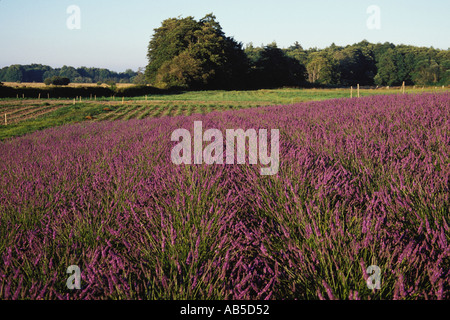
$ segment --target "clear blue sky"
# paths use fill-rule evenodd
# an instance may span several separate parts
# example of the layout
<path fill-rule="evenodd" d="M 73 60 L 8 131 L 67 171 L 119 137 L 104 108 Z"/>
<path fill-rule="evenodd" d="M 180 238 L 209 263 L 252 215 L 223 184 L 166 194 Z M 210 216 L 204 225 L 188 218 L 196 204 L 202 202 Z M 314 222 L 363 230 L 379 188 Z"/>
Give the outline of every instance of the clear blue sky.
<path fill-rule="evenodd" d="M 65 65 L 108 68 L 117 71 L 123 71 L 128 68 L 135 69 L 146 66 L 147 46 L 155 28 L 166 18 L 182 16 L 193 16 L 198 19 L 213 11 L 227 36 L 232 36 L 245 45 L 251 42 L 255 45 L 267 44 L 276 41 L 279 47 L 287 47 L 297 41 L 305 48 L 315 47 L 324 48 L 333 43 L 340 45 L 353 44 L 364 39 L 375 43 L 388 41 L 397 44 L 408 44 L 446 49 L 450 48 L 450 0 L 430 0 L 426 1 L 410 0 L 276 0 L 158 0 L 21 0 L 0 0 L 0 67 L 15 64 L 39 63 L 57 67 Z M 66 22 L 70 15 L 66 11 L 70 5 L 77 5 L 81 11 L 81 27 L 78 31 L 67 28 Z M 380 30 L 370 30 L 366 25 L 369 15 L 366 11 L 371 4 L 380 7 L 381 26 Z"/>

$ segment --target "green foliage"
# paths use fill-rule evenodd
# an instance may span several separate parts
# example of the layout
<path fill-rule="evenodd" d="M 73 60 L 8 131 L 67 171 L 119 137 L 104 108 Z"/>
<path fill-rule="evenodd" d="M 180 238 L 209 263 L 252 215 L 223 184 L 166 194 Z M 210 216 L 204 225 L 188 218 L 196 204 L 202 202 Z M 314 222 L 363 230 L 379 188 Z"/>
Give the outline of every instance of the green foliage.
<path fill-rule="evenodd" d="M 286 55 L 295 59 L 306 66 L 308 81 L 315 84 L 339 86 L 346 86 L 358 84 L 364 85 L 395 86 L 400 86 L 404 80 L 407 85 L 419 84 L 424 85 L 450 85 L 449 77 L 450 71 L 450 51 L 403 45 L 396 46 L 392 43 L 374 44 L 365 41 L 344 47 L 333 45 L 321 50 L 314 48 L 305 50 L 297 43 L 285 50 Z M 254 48 L 247 52 L 251 61 L 255 56 L 255 52 L 262 48 Z"/>
<path fill-rule="evenodd" d="M 147 83 L 147 81 L 144 74 L 142 73 L 139 74 L 132 79 L 133 84 L 140 85 L 148 84 Z"/>
<path fill-rule="evenodd" d="M 81 68 L 76 68 L 68 66 L 54 69 L 49 66 L 38 64 L 32 64 L 30 65 L 13 65 L 0 69 L 0 81 L 13 82 L 42 82 L 46 79 L 56 76 L 69 78 L 72 83 L 95 83 L 99 81 L 104 82 L 111 80 L 117 82 L 131 82 L 131 79 L 138 74 L 129 69 L 122 73 L 114 72 L 106 69 L 79 67 Z"/>
<path fill-rule="evenodd" d="M 281 49 L 277 47 L 276 43 L 273 43 L 262 48 L 255 48 L 252 46 L 247 47 L 245 51 L 249 58 L 250 62 L 250 81 L 253 87 L 265 88 L 289 86 L 298 86 L 303 84 L 305 80 L 305 67 L 296 60 L 290 57 Z"/>
<path fill-rule="evenodd" d="M 189 89 L 219 88 L 236 86 L 235 81 L 242 77 L 246 70 L 246 58 L 242 49 L 242 45 L 224 34 L 214 15 L 210 14 L 197 22 L 193 17 L 181 18 L 173 18 L 165 20 L 160 28 L 156 29 L 148 48 L 149 63 L 145 73 L 147 81 L 161 88 L 170 88 L 175 87 Z"/>
<path fill-rule="evenodd" d="M 193 32 L 197 27 L 197 22 L 191 17 L 180 19 L 175 18 L 164 20 L 160 28 L 156 29 L 148 47 L 148 58 L 150 62 L 147 67 L 145 72 L 148 82 L 155 83 L 158 71 L 165 62 L 171 60 L 179 54 L 188 46 L 190 39 L 193 39 Z"/>
<path fill-rule="evenodd" d="M 107 81 L 106 84 L 110 86 L 110 88 L 112 91 L 116 91 L 117 90 L 117 86 L 115 81 L 111 80 Z"/>
<path fill-rule="evenodd" d="M 306 70 L 308 75 L 308 82 L 315 84 L 333 84 L 333 74 L 335 66 L 332 60 L 325 54 L 321 52 L 314 52 L 311 53 L 306 66 Z"/>
<path fill-rule="evenodd" d="M 394 49 L 388 49 L 379 59 L 379 61 L 377 65 L 378 69 L 378 73 L 375 79 L 377 85 L 386 85 L 390 86 L 399 84 L 398 72 L 397 65 L 397 61 L 395 61 L 394 53 Z"/>
<path fill-rule="evenodd" d="M 439 50 L 431 48 L 427 48 L 410 46 L 395 46 L 392 44 L 387 43 L 382 45 L 379 44 L 375 46 L 374 50 L 377 63 L 377 68 L 378 72 L 375 78 L 376 85 L 401 85 L 404 80 L 407 85 L 446 85 L 450 84 L 448 75 L 450 71 L 450 50 Z"/>
<path fill-rule="evenodd" d="M 68 85 L 70 83 L 70 79 L 66 77 L 54 76 L 53 77 L 44 79 L 44 83 L 48 86 L 49 85 L 64 86 Z"/>
<path fill-rule="evenodd" d="M 43 97 L 49 94 L 53 98 L 65 98 L 86 97 L 90 97 L 91 95 L 95 95 L 98 97 L 106 96 L 107 98 L 115 93 L 110 88 L 98 87 L 80 87 L 58 86 L 52 86 L 40 88 L 41 87 L 23 87 L 15 88 L 7 86 L 2 86 L 0 89 L 0 98 L 14 98 L 17 96 L 21 97 L 23 94 L 27 98 L 37 98 L 40 93 Z"/>
<path fill-rule="evenodd" d="M 434 59 L 423 59 L 417 63 L 416 67 L 414 71 L 413 77 L 416 81 L 416 83 L 421 85 L 438 83 L 440 79 L 441 67 Z"/>
<path fill-rule="evenodd" d="M 308 55 L 307 53 L 300 44 L 299 42 L 295 42 L 294 45 L 284 50 L 287 56 L 296 60 L 302 65 L 306 65 L 308 61 Z"/>
<path fill-rule="evenodd" d="M 146 70 L 143 68 L 139 68 L 136 75 L 135 76 L 131 78 L 132 83 L 136 85 L 145 85 L 147 84 L 147 80 L 146 80 L 144 72 Z"/>
<path fill-rule="evenodd" d="M 44 80 L 44 84 L 48 86 L 52 84 L 52 78 L 47 78 Z"/>
<path fill-rule="evenodd" d="M 375 61 L 369 52 L 363 52 L 363 49 L 355 46 L 351 46 L 337 51 L 334 56 L 338 63 L 339 75 L 339 84 L 346 86 L 361 84 L 362 85 L 373 85 L 373 79 L 376 73 Z"/>
<path fill-rule="evenodd" d="M 315 48 L 305 50 L 298 42 L 286 49 L 278 49 L 275 43 L 259 47 L 250 44 L 243 50 L 241 44 L 226 36 L 214 16 L 210 14 L 197 22 L 193 17 L 168 19 L 162 22 L 161 27 L 156 29 L 148 47 L 148 55 L 149 63 L 145 72 L 147 82 L 161 88 L 202 89 L 246 89 L 269 88 L 288 86 L 304 86 L 308 84 L 324 86 L 346 86 L 365 85 L 392 86 L 401 85 L 403 81 L 407 84 L 449 85 L 450 63 L 449 51 L 400 45 L 396 46 L 390 43 L 372 44 L 365 40 L 355 44 L 342 47 L 334 44 L 322 50 Z"/>
<path fill-rule="evenodd" d="M 355 85 L 400 86 L 403 81 L 408 85 L 450 85 L 450 51 L 430 48 L 384 43 L 373 44 L 365 41 L 343 47 L 333 44 L 323 49 L 312 48 L 304 49 L 298 42 L 286 49 L 279 49 L 275 43 L 259 47 L 250 44 L 243 50 L 242 44 L 224 34 L 214 15 L 210 14 L 197 21 L 192 17 L 167 19 L 156 29 L 148 47 L 149 63 L 145 69 L 140 69 L 136 72 L 129 69 L 120 74 L 106 69 L 64 66 L 56 69 L 41 64 L 21 65 L 13 65 L 0 69 L 0 81 L 13 82 L 43 82 L 46 78 L 61 77 L 69 78 L 72 83 L 109 83 L 113 91 L 118 90 L 114 83 L 133 83 L 140 86 L 151 84 L 163 89 L 203 90 L 207 89 L 246 89 L 273 88 L 287 86 L 346 86 Z M 50 80 L 45 80 L 47 85 L 51 84 Z"/>
<path fill-rule="evenodd" d="M 22 66 L 20 65 L 12 65 L 11 67 L 1 69 L 3 70 L 1 79 L 2 81 L 11 82 L 22 82 L 24 77 L 23 74 L 24 71 Z"/>

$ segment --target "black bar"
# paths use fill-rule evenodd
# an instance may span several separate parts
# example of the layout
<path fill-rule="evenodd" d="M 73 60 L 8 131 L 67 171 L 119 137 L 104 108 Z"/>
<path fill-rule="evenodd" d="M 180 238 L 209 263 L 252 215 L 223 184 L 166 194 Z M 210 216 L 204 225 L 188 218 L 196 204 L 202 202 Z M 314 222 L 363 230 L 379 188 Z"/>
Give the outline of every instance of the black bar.
<path fill-rule="evenodd" d="M 132 317 L 142 314 L 145 319 L 203 319 L 307 319 L 325 316 L 354 316 L 361 318 L 370 315 L 382 317 L 393 316 L 392 311 L 401 311 L 402 319 L 406 319 L 426 310 L 429 315 L 438 315 L 445 310 L 448 301 L 303 301 L 0 301 L 0 307 L 3 313 L 10 311 L 16 318 L 20 315 L 28 313 L 34 316 L 41 314 L 46 315 L 71 315 L 83 317 L 96 314 L 101 314 L 103 319 L 110 316 L 117 317 L 122 314 Z"/>

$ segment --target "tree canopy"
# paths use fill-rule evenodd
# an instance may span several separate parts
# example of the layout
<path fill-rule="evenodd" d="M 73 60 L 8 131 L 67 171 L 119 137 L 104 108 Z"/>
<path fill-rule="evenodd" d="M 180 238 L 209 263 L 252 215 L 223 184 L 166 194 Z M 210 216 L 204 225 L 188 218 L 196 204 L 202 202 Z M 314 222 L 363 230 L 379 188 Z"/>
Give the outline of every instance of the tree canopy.
<path fill-rule="evenodd" d="M 199 20 L 189 17 L 170 18 L 163 21 L 160 27 L 155 29 L 148 46 L 148 64 L 145 69 L 140 69 L 136 72 L 129 69 L 124 72 L 118 73 L 107 69 L 65 66 L 55 69 L 41 64 L 21 65 L 13 65 L 0 69 L 0 81 L 11 82 L 43 82 L 46 78 L 60 77 L 67 78 L 73 83 L 124 82 L 142 85 L 150 84 L 156 88 L 209 89 L 247 89 L 270 88 L 289 86 L 344 86 L 357 85 L 398 86 L 404 82 L 408 85 L 450 85 L 450 50 L 445 50 L 407 45 L 395 45 L 389 42 L 373 44 L 365 40 L 355 44 L 344 46 L 331 45 L 323 49 L 314 48 L 306 49 L 298 42 L 285 49 L 279 48 L 275 42 L 257 47 L 250 43 L 245 48 L 232 37 L 227 36 L 213 14 L 209 14 Z"/>
<path fill-rule="evenodd" d="M 84 67 L 76 68 L 69 66 L 64 66 L 61 68 L 52 68 L 52 67 L 40 64 L 32 64 L 30 65 L 13 65 L 0 69 L 0 81 L 11 82 L 44 82 L 45 79 L 55 77 L 61 77 L 68 78 L 73 83 L 92 83 L 103 82 L 105 83 L 109 81 L 130 83 L 134 81 L 139 74 L 129 69 L 124 72 L 120 73 L 100 68 L 90 68 Z"/>
<path fill-rule="evenodd" d="M 286 54 L 282 49 L 278 48 L 275 42 L 266 46 L 254 48 L 251 44 L 245 49 L 249 62 L 250 69 L 249 72 L 249 81 L 248 86 L 252 88 L 264 88 L 290 86 L 302 86 L 305 82 L 305 76 L 306 70 L 304 65 L 294 58 Z"/>
<path fill-rule="evenodd" d="M 386 86 L 401 85 L 404 80 L 406 84 L 445 85 L 450 84 L 450 50 L 444 50 L 386 43 L 373 44 L 365 40 L 352 45 L 340 46 L 333 44 L 323 49 L 304 49 L 298 41 L 286 49 L 279 49 L 276 43 L 254 47 L 251 43 L 243 49 L 242 44 L 225 35 L 220 25 L 212 13 L 197 21 L 193 17 L 179 18 L 171 18 L 163 21 L 161 27 L 156 29 L 148 47 L 148 55 L 149 63 L 144 74 L 148 82 L 157 87 L 166 88 L 176 87 L 189 89 L 232 88 L 241 89 L 312 85 L 330 86 L 371 85 Z"/>
<path fill-rule="evenodd" d="M 53 77 L 44 79 L 44 83 L 47 85 L 67 86 L 70 82 L 70 79 L 66 77 L 54 76 Z"/>
<path fill-rule="evenodd" d="M 188 88 L 229 88 L 238 87 L 241 83 L 247 69 L 247 59 L 240 43 L 236 42 L 233 38 L 226 36 L 214 15 L 208 14 L 197 22 L 193 17 L 179 18 L 173 18 L 163 21 L 161 27 L 156 29 L 148 47 L 148 55 L 149 63 L 146 69 L 146 77 L 148 81 L 158 87 L 165 88 L 173 87 Z"/>

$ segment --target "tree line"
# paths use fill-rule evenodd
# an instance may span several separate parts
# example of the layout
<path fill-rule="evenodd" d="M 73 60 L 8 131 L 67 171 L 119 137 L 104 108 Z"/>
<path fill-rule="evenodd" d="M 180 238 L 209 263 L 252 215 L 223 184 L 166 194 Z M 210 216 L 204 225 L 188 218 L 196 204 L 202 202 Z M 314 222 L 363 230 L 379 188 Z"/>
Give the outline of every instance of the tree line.
<path fill-rule="evenodd" d="M 445 50 L 407 45 L 396 45 L 387 42 L 374 44 L 364 40 L 353 45 L 339 46 L 333 44 L 323 49 L 313 48 L 305 49 L 297 42 L 287 48 L 279 48 L 276 43 L 258 46 L 251 44 L 245 46 L 231 37 L 226 36 L 214 14 L 209 14 L 197 21 L 191 16 L 184 18 L 172 18 L 164 20 L 159 28 L 155 29 L 149 44 L 147 55 L 149 61 L 148 66 L 135 72 L 131 69 L 118 73 L 107 69 L 65 66 L 56 68 L 39 64 L 23 65 L 14 65 L 0 69 L 0 81 L 9 82 L 39 82 L 56 83 L 63 78 L 75 83 L 133 83 L 141 85 L 149 84 L 160 89 L 252 89 L 297 86 L 303 87 L 318 86 L 340 87 L 359 84 L 365 86 L 399 86 L 404 82 L 408 85 L 450 85 L 450 50 Z"/>
<path fill-rule="evenodd" d="M 84 67 L 76 68 L 69 66 L 64 66 L 61 68 L 53 68 L 49 66 L 40 64 L 22 65 L 16 64 L 0 69 L 0 81 L 9 82 L 44 82 L 48 79 L 63 78 L 67 78 L 73 83 L 109 83 L 113 82 L 118 83 L 128 83 L 139 82 L 140 73 L 142 78 L 142 71 L 135 72 L 130 69 L 120 73 L 101 68 L 90 68 Z"/>
<path fill-rule="evenodd" d="M 387 42 L 374 44 L 364 40 L 358 43 L 344 47 L 333 44 L 324 49 L 311 48 L 306 50 L 297 42 L 288 48 L 278 48 L 276 43 L 256 47 L 249 43 L 244 49 L 243 44 L 230 37 L 227 37 L 212 13 L 197 21 L 193 17 L 179 18 L 171 18 L 163 21 L 161 26 L 155 30 L 148 47 L 148 65 L 145 71 L 145 81 L 159 88 L 210 89 L 239 89 L 266 88 L 288 86 L 347 86 L 359 84 L 369 86 L 397 86 L 404 82 L 408 85 L 448 85 L 450 81 L 450 51 L 406 45 L 396 45 Z"/>

